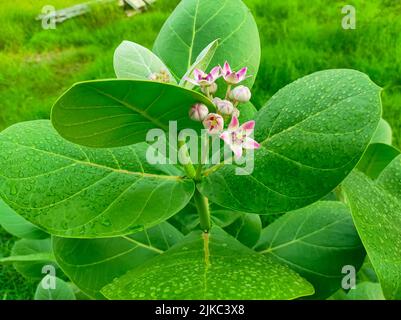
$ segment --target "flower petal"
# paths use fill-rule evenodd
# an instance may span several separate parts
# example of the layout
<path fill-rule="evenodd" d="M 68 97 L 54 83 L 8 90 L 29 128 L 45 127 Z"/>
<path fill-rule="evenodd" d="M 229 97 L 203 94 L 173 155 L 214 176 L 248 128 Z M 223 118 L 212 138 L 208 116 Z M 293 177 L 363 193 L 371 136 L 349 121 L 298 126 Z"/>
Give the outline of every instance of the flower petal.
<path fill-rule="evenodd" d="M 253 131 L 255 127 L 255 122 L 256 121 L 252 120 L 250 121 L 249 121 L 245 123 L 241 126 L 241 129 L 248 131 L 249 130 Z"/>
<path fill-rule="evenodd" d="M 216 66 L 218 67 L 214 67 L 211 71 L 209 75 L 212 77 L 213 81 L 213 82 L 217 80 L 220 76 L 220 67 Z"/>
<path fill-rule="evenodd" d="M 229 131 L 236 131 L 239 127 L 239 121 L 237 117 L 233 116 L 229 125 L 228 128 Z"/>
<path fill-rule="evenodd" d="M 200 80 L 205 77 L 206 77 L 206 75 L 203 71 L 199 69 L 195 69 L 194 71 L 194 75 L 195 79 Z"/>
<path fill-rule="evenodd" d="M 241 158 L 243 153 L 243 149 L 241 145 L 235 144 L 231 145 L 230 146 L 230 147 L 234 154 L 236 158 Z"/>
<path fill-rule="evenodd" d="M 246 77 L 246 76 L 248 69 L 246 66 L 245 68 L 242 68 L 238 73 L 237 71 L 237 76 L 239 81 L 243 81 Z"/>
<path fill-rule="evenodd" d="M 250 138 L 246 138 L 242 145 L 243 148 L 246 149 L 251 150 L 258 149 L 262 146 L 259 143 L 254 140 Z"/>
<path fill-rule="evenodd" d="M 227 144 L 231 146 L 232 144 L 232 140 L 231 136 L 232 137 L 230 132 L 226 131 L 224 132 L 220 135 L 220 139 L 221 139 Z"/>
<path fill-rule="evenodd" d="M 224 64 L 224 66 L 223 71 L 225 75 L 228 75 L 232 73 L 232 70 L 229 63 L 226 61 Z"/>

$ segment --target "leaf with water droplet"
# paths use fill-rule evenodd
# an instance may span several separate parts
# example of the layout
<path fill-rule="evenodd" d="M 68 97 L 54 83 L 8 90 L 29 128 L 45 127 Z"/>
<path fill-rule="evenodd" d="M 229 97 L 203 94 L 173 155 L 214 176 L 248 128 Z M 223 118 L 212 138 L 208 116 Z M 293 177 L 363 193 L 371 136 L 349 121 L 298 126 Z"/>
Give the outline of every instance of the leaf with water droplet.
<path fill-rule="evenodd" d="M 401 229 L 401 156 L 397 156 L 382 172 L 375 182 L 371 180 L 363 174 L 359 172 L 352 173 L 344 182 L 343 187 L 348 202 L 350 206 L 355 224 L 369 257 L 382 286 L 384 295 L 388 299 L 401 299 L 401 284 L 399 280 L 401 277 L 401 238 L 400 240 Z"/>
<path fill-rule="evenodd" d="M 128 234 L 145 227 L 152 227 L 169 218 L 186 206 L 194 192 L 194 181 L 182 178 L 183 172 L 173 165 L 163 165 L 153 166 L 148 163 L 146 155 L 149 146 L 143 143 L 127 147 L 112 149 L 94 149 L 81 147 L 68 142 L 60 137 L 48 121 L 43 120 L 17 124 L 3 131 L 0 135 L 0 150 L 13 150 L 11 154 L 7 152 L 0 155 L 0 195 L 8 205 L 27 220 L 54 235 L 69 237 L 87 238 L 116 236 Z M 39 155 L 40 161 L 34 160 Z"/>
<path fill-rule="evenodd" d="M 218 300 L 273 299 L 292 299 L 313 294 L 314 290 L 310 284 L 289 268 L 271 258 L 261 255 L 246 247 L 217 227 L 213 227 L 209 234 L 196 231 L 192 232 L 182 241 L 161 255 L 134 269 L 104 287 L 101 291 L 108 299 L 127 299 L 165 300 L 169 299 L 194 300 Z"/>
<path fill-rule="evenodd" d="M 353 265 L 357 270 L 361 267 L 366 254 L 355 228 L 348 208 L 342 203 L 334 201 L 321 201 L 305 208 L 290 212 L 281 217 L 263 230 L 260 240 L 255 247 L 256 251 L 273 257 L 286 264 L 314 285 L 316 293 L 312 298 L 319 299 L 324 299 L 328 297 L 340 288 L 344 275 L 341 269 L 346 265 Z"/>
<path fill-rule="evenodd" d="M 357 164 L 367 148 L 380 120 L 381 114 L 380 88 L 370 80 L 368 76 L 355 70 L 326 70 L 307 76 L 283 88 L 257 113 L 256 120 L 255 139 L 263 146 L 255 152 L 254 163 L 243 170 L 250 175 L 237 175 L 237 165 L 220 165 L 207 171 L 206 176 L 200 186 L 200 191 L 212 201 L 224 207 L 239 211 L 267 214 L 285 212 L 304 207 L 320 199 L 329 193 L 342 182 Z M 352 77 L 359 85 L 354 88 L 349 86 L 348 77 Z M 343 87 L 346 94 L 339 94 Z M 317 93 L 322 95 L 317 99 Z"/>
<path fill-rule="evenodd" d="M 104 239 L 73 239 L 53 237 L 53 249 L 56 260 L 60 267 L 76 286 L 86 294 L 91 297 L 97 299 L 104 299 L 104 296 L 100 293 L 100 289 L 114 279 L 124 274 L 133 268 L 139 266 L 154 257 L 159 255 L 181 240 L 183 236 L 179 231 L 165 221 L 157 226 L 141 232 L 126 236 Z"/>

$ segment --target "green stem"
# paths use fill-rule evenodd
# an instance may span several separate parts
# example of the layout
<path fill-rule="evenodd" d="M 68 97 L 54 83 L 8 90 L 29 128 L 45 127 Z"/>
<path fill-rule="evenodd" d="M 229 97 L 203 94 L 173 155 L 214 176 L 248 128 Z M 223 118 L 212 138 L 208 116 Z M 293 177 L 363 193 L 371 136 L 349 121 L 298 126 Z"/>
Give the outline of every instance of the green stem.
<path fill-rule="evenodd" d="M 228 85 L 227 88 L 227 90 L 225 98 L 227 100 L 228 99 L 231 92 L 232 85 Z"/>
<path fill-rule="evenodd" d="M 195 179 L 197 174 L 193 164 L 190 158 L 189 154 L 185 141 L 178 141 L 179 148 L 179 152 L 182 152 L 182 155 L 186 158 L 187 162 L 186 164 L 182 163 L 182 165 L 187 175 L 190 179 Z"/>
<path fill-rule="evenodd" d="M 195 191 L 194 198 L 195 204 L 199 215 L 200 221 L 200 225 L 201 229 L 205 232 L 209 231 L 211 227 L 210 215 L 209 204 L 208 199 L 201 194 L 198 190 L 197 187 Z"/>

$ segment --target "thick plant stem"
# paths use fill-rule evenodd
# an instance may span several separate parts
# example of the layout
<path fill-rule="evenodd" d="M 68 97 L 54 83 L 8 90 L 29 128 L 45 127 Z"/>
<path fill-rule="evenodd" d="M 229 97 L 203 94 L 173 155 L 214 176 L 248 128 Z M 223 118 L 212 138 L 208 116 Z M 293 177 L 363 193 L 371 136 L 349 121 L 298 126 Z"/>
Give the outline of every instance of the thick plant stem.
<path fill-rule="evenodd" d="M 210 213 L 209 204 L 208 199 L 201 194 L 198 190 L 197 187 L 195 191 L 194 198 L 195 204 L 199 215 L 200 221 L 200 225 L 201 229 L 205 232 L 209 232 L 210 228 L 211 228 Z"/>
<path fill-rule="evenodd" d="M 185 141 L 178 141 L 179 149 L 179 153 L 181 153 L 181 157 L 183 158 L 184 162 L 182 165 L 189 179 L 195 179 L 197 174 L 197 173 L 193 164 L 192 163 Z"/>

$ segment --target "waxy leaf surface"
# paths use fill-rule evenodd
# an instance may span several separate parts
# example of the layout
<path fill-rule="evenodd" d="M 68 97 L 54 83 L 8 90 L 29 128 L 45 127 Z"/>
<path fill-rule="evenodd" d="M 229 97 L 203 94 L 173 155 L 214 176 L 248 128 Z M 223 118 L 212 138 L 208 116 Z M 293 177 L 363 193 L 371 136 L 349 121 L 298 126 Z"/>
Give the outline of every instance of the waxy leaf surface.
<path fill-rule="evenodd" d="M 347 265 L 352 265 L 358 270 L 363 262 L 366 254 L 355 228 L 349 210 L 343 203 L 332 201 L 325 201 L 316 203 L 308 207 L 291 212 L 286 214 L 264 229 L 255 250 L 262 253 L 273 257 L 286 264 L 312 283 L 316 291 L 314 298 L 324 299 L 328 297 L 340 288 L 343 277 L 342 268 Z"/>
<path fill-rule="evenodd" d="M 144 263 L 150 259 L 159 255 L 181 240 L 183 236 L 180 232 L 166 222 L 164 222 L 150 229 L 131 235 L 106 239 L 73 239 L 53 237 L 53 249 L 57 262 L 60 267 L 76 286 L 86 294 L 93 298 L 104 299 L 104 296 L 100 293 L 100 289 L 109 283 L 115 278 L 121 276 L 130 270 Z"/>
<path fill-rule="evenodd" d="M 75 293 L 74 295 L 73 289 L 70 284 L 59 278 L 55 278 L 55 288 L 47 288 L 47 286 L 43 286 L 42 281 L 38 285 L 34 296 L 34 300 L 76 300 Z"/>
<path fill-rule="evenodd" d="M 226 59 L 236 71 L 245 66 L 249 67 L 249 74 L 254 76 L 245 81 L 245 85 L 252 86 L 259 67 L 261 52 L 259 35 L 256 23 L 250 11 L 241 0 L 182 0 L 164 25 L 154 45 L 153 51 L 165 62 L 177 79 L 181 79 L 194 62 L 203 49 L 213 41 L 219 38 L 219 45 L 209 66 L 223 65 Z"/>
<path fill-rule="evenodd" d="M 360 160 L 377 128 L 381 115 L 380 88 L 371 81 L 365 74 L 352 70 L 328 70 L 313 74 L 298 80 L 278 92 L 256 116 L 255 139 L 261 144 L 261 148 L 255 151 L 253 163 L 242 170 L 249 175 L 239 175 L 236 171 L 238 167 L 234 165 L 217 165 L 206 172 L 207 175 L 200 186 L 200 191 L 212 201 L 224 207 L 240 211 L 267 214 L 291 211 L 308 205 L 324 197 L 343 181 Z"/>
<path fill-rule="evenodd" d="M 146 159 L 147 144 L 142 144 L 114 149 L 96 149 L 84 148 L 68 142 L 60 137 L 48 121 L 35 121 L 17 124 L 0 133 L 0 195 L 9 206 L 26 219 L 54 235 L 76 238 L 97 238 L 130 234 L 155 225 L 167 219 L 186 206 L 194 191 L 194 182 L 181 178 L 182 172 L 171 165 L 159 166 L 150 166 Z"/>
<path fill-rule="evenodd" d="M 47 233 L 43 231 L 33 224 L 29 222 L 19 215 L 7 205 L 4 201 L 0 199 L 0 225 L 9 233 L 17 237 L 25 239 L 42 239 L 50 237 Z"/>
<path fill-rule="evenodd" d="M 313 294 L 313 287 L 289 268 L 269 257 L 265 257 L 249 249 L 217 227 L 213 227 L 209 234 L 195 231 L 187 236 L 184 240 L 160 256 L 153 259 L 114 281 L 102 289 L 102 293 L 109 299 L 162 299 L 192 299 L 196 300 L 205 299 L 241 300 L 248 299 L 293 299 L 303 296 Z"/>
<path fill-rule="evenodd" d="M 215 108 L 212 102 L 204 96 L 198 93 L 175 85 L 141 80 L 102 80 L 98 81 L 84 82 L 76 84 L 63 95 L 54 105 L 51 116 L 53 125 L 62 137 L 74 143 L 90 147 L 106 148 L 126 146 L 146 141 L 147 132 L 152 129 L 161 129 L 168 132 L 170 121 L 177 121 L 178 129 L 202 129 L 201 124 L 190 119 L 188 114 L 191 106 L 198 102 L 203 103 L 213 110 Z"/>
<path fill-rule="evenodd" d="M 174 78 L 168 70 L 164 63 L 152 52 L 148 49 L 136 43 L 128 41 L 123 41 L 116 50 L 114 54 L 114 69 L 117 76 L 119 78 L 142 80 L 149 80 L 150 76 L 154 74 L 159 74 L 163 72 L 170 76 L 171 81 L 175 82 Z"/>
<path fill-rule="evenodd" d="M 378 179 L 374 182 L 360 172 L 355 172 L 347 178 L 343 185 L 347 200 L 350 206 L 355 224 L 362 241 L 379 280 L 382 286 L 383 292 L 387 299 L 401 299 L 401 240 L 400 236 L 401 232 L 401 156 L 399 156 L 382 172 Z"/>

